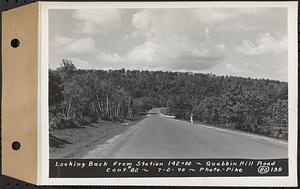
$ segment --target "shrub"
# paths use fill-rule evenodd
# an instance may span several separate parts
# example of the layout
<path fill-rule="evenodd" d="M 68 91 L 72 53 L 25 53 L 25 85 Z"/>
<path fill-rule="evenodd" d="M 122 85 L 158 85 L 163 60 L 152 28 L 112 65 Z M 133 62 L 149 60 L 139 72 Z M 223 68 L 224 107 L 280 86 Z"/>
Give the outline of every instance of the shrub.
<path fill-rule="evenodd" d="M 92 123 L 94 123 L 98 121 L 98 117 L 94 116 L 85 116 L 83 117 L 78 119 L 78 122 L 82 125 L 86 125 Z"/>
<path fill-rule="evenodd" d="M 71 119 L 67 120 L 65 116 L 63 114 L 59 113 L 55 114 L 50 114 L 49 117 L 49 130 L 52 131 L 56 129 L 60 129 L 73 128 L 78 128 L 80 125 L 78 121 L 74 119 Z"/>
<path fill-rule="evenodd" d="M 74 119 L 68 119 L 70 120 L 63 119 L 63 127 L 66 128 L 78 128 L 80 125 L 78 121 Z"/>
<path fill-rule="evenodd" d="M 61 129 L 65 126 L 63 126 L 64 115 L 60 113 L 54 114 L 50 113 L 49 116 L 49 130 L 51 131 L 57 129 Z"/>

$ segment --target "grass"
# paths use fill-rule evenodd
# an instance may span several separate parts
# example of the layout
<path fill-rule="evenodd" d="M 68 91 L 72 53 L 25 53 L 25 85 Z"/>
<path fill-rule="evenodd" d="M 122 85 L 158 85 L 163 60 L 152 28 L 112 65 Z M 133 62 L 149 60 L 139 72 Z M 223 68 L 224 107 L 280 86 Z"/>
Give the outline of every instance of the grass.
<path fill-rule="evenodd" d="M 105 143 L 105 141 L 113 137 L 126 131 L 130 127 L 134 125 L 142 119 L 142 116 L 138 120 L 134 121 L 128 121 L 128 126 L 122 126 L 120 122 L 102 121 L 87 125 L 82 126 L 78 128 L 60 129 L 55 130 L 50 132 L 49 138 L 50 148 L 50 159 L 76 158 L 79 158 L 97 145 Z"/>
<path fill-rule="evenodd" d="M 250 134 L 259 136 L 263 136 L 269 138 L 275 139 L 286 142 L 289 140 L 285 138 L 280 138 L 268 135 L 265 135 L 260 133 L 256 133 L 248 131 L 241 130 L 226 126 L 222 125 L 217 125 L 206 123 L 201 122 L 196 120 L 194 120 L 194 124 L 198 124 L 206 126 L 220 128 L 220 129 L 229 130 L 237 132 Z M 183 119 L 177 119 L 179 120 L 187 122 L 191 122 L 189 120 Z"/>

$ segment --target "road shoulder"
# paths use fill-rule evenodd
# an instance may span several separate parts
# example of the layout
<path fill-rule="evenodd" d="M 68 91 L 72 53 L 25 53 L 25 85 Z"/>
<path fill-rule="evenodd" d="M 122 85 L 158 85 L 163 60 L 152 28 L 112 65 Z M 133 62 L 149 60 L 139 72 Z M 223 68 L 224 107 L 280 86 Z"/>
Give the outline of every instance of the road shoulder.
<path fill-rule="evenodd" d="M 85 155 L 90 151 L 94 149 L 96 146 L 104 144 L 108 141 L 133 129 L 138 122 L 142 121 L 143 118 L 135 121 L 128 121 L 128 125 L 125 126 L 119 123 L 107 121 L 102 121 L 77 128 L 73 128 L 60 130 L 56 130 L 50 133 L 50 159 L 61 159 L 76 158 L 80 158 Z"/>

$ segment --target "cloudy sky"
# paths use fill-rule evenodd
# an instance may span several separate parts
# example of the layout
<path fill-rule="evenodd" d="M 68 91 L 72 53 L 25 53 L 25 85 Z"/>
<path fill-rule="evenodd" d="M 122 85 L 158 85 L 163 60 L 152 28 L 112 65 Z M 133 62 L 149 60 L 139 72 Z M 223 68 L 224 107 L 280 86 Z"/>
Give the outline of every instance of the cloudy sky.
<path fill-rule="evenodd" d="M 71 10 L 49 10 L 49 42 L 50 68 L 55 69 L 60 65 L 62 59 L 71 59 L 78 69 L 116 69 L 161 70 L 190 72 L 213 73 L 220 75 L 232 75 L 256 78 L 266 78 L 287 81 L 287 8 L 206 8 L 188 9 L 103 9 L 85 10 L 81 9 Z"/>

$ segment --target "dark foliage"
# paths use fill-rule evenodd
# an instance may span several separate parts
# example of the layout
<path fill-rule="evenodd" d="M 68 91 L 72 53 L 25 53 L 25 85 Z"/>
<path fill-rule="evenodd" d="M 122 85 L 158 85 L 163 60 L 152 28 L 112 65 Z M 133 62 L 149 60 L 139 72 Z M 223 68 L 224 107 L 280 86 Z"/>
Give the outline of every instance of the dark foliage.
<path fill-rule="evenodd" d="M 213 74 L 189 73 L 174 72 L 126 70 L 111 70 L 107 71 L 99 70 L 77 70 L 73 64 L 69 61 L 64 60 L 63 66 L 55 70 L 49 70 L 49 87 L 50 121 L 53 120 L 51 128 L 66 128 L 72 125 L 85 124 L 99 119 L 108 120 L 115 120 L 134 119 L 135 115 L 141 114 L 154 107 L 168 107 L 168 111 L 179 119 L 189 119 L 192 112 L 195 120 L 205 123 L 252 132 L 279 138 L 287 138 L 288 114 L 288 87 L 286 82 L 277 81 L 265 79 L 256 79 L 227 76 L 217 76 Z"/>

